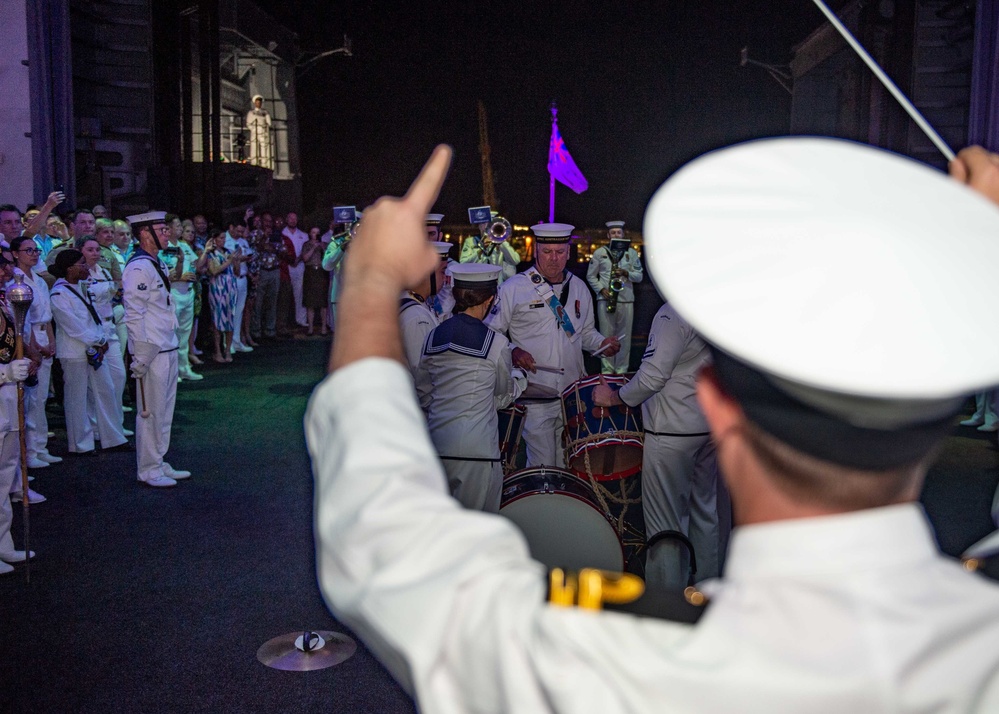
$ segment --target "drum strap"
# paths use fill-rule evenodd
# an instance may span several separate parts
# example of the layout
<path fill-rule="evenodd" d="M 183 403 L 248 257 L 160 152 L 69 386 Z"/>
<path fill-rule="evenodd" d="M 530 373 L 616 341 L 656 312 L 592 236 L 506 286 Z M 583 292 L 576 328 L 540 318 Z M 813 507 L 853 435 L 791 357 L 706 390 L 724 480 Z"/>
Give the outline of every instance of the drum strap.
<path fill-rule="evenodd" d="M 445 460 L 461 461 L 491 463 L 500 463 L 504 460 L 501 458 L 490 458 L 468 457 L 439 456 L 440 459 Z"/>
<path fill-rule="evenodd" d="M 534 285 L 535 290 L 543 302 L 549 307 L 556 319 L 557 325 L 570 337 L 575 334 L 575 329 L 565 310 L 564 306 L 568 298 L 570 284 L 572 276 L 567 273 L 561 296 L 556 296 L 553 288 L 533 266 L 526 273 Z"/>
<path fill-rule="evenodd" d="M 679 437 L 698 437 L 710 435 L 710 432 L 688 433 L 658 432 L 649 430 L 645 430 L 645 433 L 656 436 Z"/>

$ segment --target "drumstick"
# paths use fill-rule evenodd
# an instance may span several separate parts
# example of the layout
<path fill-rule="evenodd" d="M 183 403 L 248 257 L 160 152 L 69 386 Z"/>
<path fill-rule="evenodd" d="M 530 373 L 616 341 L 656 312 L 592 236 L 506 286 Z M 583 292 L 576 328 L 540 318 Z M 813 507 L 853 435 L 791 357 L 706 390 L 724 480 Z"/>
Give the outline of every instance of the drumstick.
<path fill-rule="evenodd" d="M 539 365 L 534 365 L 536 371 L 540 371 L 545 372 L 556 374 L 564 374 L 565 370 L 562 368 L 558 368 L 549 366 Z"/>
<path fill-rule="evenodd" d="M 955 154 L 912 103 L 883 71 L 832 11 L 825 4 L 822 0 L 813 0 L 814 4 L 819 8 L 844 39 L 849 44 L 914 121 L 949 162 L 955 158 Z"/>
<path fill-rule="evenodd" d="M 609 342 L 608 344 L 602 347 L 596 351 L 591 354 L 595 357 L 598 356 L 612 346 Z M 624 340 L 625 335 L 621 335 L 616 337 L 619 343 L 623 338 Z"/>

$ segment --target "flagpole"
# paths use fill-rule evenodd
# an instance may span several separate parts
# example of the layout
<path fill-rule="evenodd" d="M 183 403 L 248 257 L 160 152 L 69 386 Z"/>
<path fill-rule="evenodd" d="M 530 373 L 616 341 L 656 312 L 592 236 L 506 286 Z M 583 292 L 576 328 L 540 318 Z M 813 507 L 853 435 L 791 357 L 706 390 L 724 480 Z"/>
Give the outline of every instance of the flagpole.
<path fill-rule="evenodd" d="M 549 166 L 550 180 L 549 213 L 549 223 L 553 223 L 555 215 L 555 178 Z M 557 108 L 555 103 L 553 100 L 551 107 L 553 129 L 557 122 Z"/>

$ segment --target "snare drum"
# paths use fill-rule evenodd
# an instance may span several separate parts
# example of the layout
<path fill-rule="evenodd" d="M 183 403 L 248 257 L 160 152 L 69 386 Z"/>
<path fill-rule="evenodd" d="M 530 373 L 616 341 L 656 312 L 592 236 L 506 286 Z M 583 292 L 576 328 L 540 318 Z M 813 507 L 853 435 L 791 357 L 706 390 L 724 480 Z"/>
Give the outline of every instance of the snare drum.
<path fill-rule="evenodd" d="M 563 412 L 565 423 L 564 439 L 567 466 L 576 473 L 601 481 L 621 479 L 636 473 L 642 468 L 643 438 L 640 410 L 628 406 L 598 407 L 593 404 L 592 392 L 600 380 L 600 374 L 581 378 L 562 393 Z M 620 386 L 628 382 L 621 376 L 605 375 L 604 379 L 610 385 Z"/>
<path fill-rule="evenodd" d="M 500 455 L 504 475 L 512 473 L 516 468 L 516 462 L 519 450 L 527 408 L 523 405 L 515 404 L 507 408 L 498 410 L 498 426 Z"/>
<path fill-rule="evenodd" d="M 589 567 L 619 572 L 624 569 L 624 557 L 621 542 L 609 517 L 603 513 L 593 489 L 586 481 L 565 470 L 546 467 L 523 469 L 505 478 L 499 513 L 514 522 L 525 535 L 532 557 L 551 568 L 558 567 L 573 570 Z"/>

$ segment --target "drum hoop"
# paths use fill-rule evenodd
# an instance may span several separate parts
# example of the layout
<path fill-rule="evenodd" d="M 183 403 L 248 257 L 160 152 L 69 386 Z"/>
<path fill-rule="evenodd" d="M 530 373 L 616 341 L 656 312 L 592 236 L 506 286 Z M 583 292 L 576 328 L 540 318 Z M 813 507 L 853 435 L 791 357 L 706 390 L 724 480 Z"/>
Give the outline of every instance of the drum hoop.
<path fill-rule="evenodd" d="M 621 535 L 611 514 L 603 509 L 600 495 L 589 479 L 568 469 L 549 467 L 530 467 L 514 473 L 504 479 L 504 493 L 507 489 L 506 483 L 519 476 L 526 476 L 534 472 L 544 473 L 548 472 L 570 477 L 586 489 L 586 493 L 592 496 L 592 500 L 583 497 L 570 491 L 534 491 L 522 493 L 507 500 L 503 499 L 501 503 L 501 509 L 527 497 L 534 496 L 560 495 L 570 497 L 587 505 L 607 522 L 622 548 L 623 556 L 623 543 L 621 543 Z"/>

